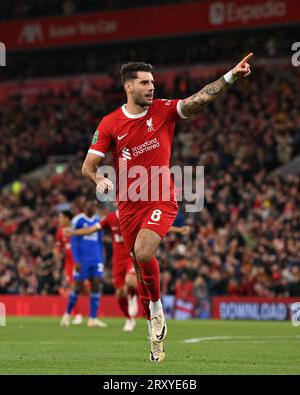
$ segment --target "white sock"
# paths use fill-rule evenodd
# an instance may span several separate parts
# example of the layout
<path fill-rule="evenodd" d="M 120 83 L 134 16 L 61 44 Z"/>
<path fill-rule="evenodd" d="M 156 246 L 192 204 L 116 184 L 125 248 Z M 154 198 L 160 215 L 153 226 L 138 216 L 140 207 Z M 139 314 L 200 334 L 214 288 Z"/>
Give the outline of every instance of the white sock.
<path fill-rule="evenodd" d="M 159 301 L 154 302 L 150 301 L 149 308 L 152 316 L 153 315 L 157 313 L 160 313 L 162 310 L 162 306 L 161 299 L 157 300 Z"/>
<path fill-rule="evenodd" d="M 147 320 L 148 328 L 149 336 L 151 337 L 152 336 L 151 333 L 151 321 L 149 320 Z"/>

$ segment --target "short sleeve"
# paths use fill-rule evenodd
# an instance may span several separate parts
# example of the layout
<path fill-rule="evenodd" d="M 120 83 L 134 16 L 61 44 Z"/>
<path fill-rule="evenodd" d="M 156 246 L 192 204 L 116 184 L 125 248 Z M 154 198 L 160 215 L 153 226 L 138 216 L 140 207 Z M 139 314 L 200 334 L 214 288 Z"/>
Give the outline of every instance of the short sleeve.
<path fill-rule="evenodd" d="M 78 223 L 79 221 L 78 216 L 76 216 L 72 219 L 70 227 L 72 230 L 78 229 Z"/>
<path fill-rule="evenodd" d="M 182 112 L 181 109 L 180 104 L 181 100 L 179 99 L 167 100 L 169 99 L 161 99 L 161 104 L 165 110 L 163 111 L 167 113 L 169 119 L 174 122 L 175 121 L 182 119 L 186 119 L 189 117 L 185 117 Z"/>
<path fill-rule="evenodd" d="M 112 142 L 112 139 L 109 126 L 109 122 L 108 122 L 106 117 L 104 117 L 98 126 L 95 132 L 88 152 L 91 153 L 95 154 L 104 158 L 106 154 L 109 150 Z"/>

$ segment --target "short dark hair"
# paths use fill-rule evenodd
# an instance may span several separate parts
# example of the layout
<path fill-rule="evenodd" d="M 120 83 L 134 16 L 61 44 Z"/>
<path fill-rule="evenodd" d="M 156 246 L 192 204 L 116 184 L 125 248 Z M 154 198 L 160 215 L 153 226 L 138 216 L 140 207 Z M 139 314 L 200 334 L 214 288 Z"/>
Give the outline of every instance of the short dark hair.
<path fill-rule="evenodd" d="M 71 210 L 62 210 L 61 213 L 66 217 L 71 220 L 72 220 L 73 214 Z"/>
<path fill-rule="evenodd" d="M 137 77 L 137 72 L 140 71 L 153 73 L 154 69 L 154 67 L 150 64 L 142 62 L 128 62 L 130 63 L 123 64 L 121 67 L 121 72 L 120 70 L 122 84 L 129 80 L 136 79 Z"/>

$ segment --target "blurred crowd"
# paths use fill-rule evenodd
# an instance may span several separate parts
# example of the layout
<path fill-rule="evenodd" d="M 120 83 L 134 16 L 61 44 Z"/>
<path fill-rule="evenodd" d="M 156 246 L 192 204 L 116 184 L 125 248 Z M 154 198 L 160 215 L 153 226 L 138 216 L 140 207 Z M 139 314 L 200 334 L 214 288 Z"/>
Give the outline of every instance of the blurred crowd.
<path fill-rule="evenodd" d="M 205 205 L 201 213 L 186 213 L 182 202 L 176 225 L 190 224 L 191 232 L 188 236 L 168 234 L 161 246 L 158 255 L 162 274 L 161 278 L 163 294 L 173 294 L 196 305 L 195 316 L 201 315 L 213 296 L 219 295 L 300 296 L 300 176 L 278 177 L 271 174 L 272 170 L 287 163 L 300 152 L 300 106 L 298 98 L 299 84 L 298 71 L 278 67 L 273 69 L 263 68 L 254 70 L 255 77 L 237 83 L 223 97 L 189 120 L 178 123 L 174 138 L 172 165 L 205 165 Z M 19 97 L 11 98 L 8 106 L 0 108 L 1 129 L 0 142 L 1 185 L 14 181 L 10 186 L 0 191 L 0 293 L 57 294 L 62 284 L 62 263 L 56 261 L 53 252 L 57 222 L 57 212 L 71 205 L 75 214 L 80 211 L 83 196 L 95 197 L 94 186 L 81 175 L 81 165 L 94 131 L 101 116 L 123 102 L 124 96 L 120 94 L 120 88 L 118 84 L 108 92 L 98 92 L 99 100 L 80 89 L 57 95 L 49 93 L 30 104 Z M 171 93 L 162 84 L 158 88 L 157 97 L 184 97 L 196 91 L 208 81 L 204 79 L 194 81 L 187 72 L 177 74 Z M 49 162 L 47 176 L 33 180 L 24 173 L 46 162 L 52 154 L 77 154 L 64 170 L 58 171 L 56 164 Z M 112 294 L 111 261 L 111 239 L 105 236 L 106 266 L 104 291 Z M 99 207 L 100 215 L 105 215 L 110 209 L 102 203 Z"/>
<path fill-rule="evenodd" d="M 48 174 L 43 179 L 29 180 L 25 177 L 18 183 L 19 189 L 14 182 L 11 189 L 1 192 L 0 198 L 0 293 L 17 294 L 57 294 L 64 285 L 63 270 L 63 260 L 57 260 L 54 252 L 58 222 L 58 214 L 61 210 L 73 208 L 74 215 L 79 213 L 84 203 L 83 196 L 94 196 L 94 189 L 90 182 L 84 179 L 81 174 L 81 160 L 78 159 L 71 163 L 64 172 L 56 172 L 56 164 L 49 164 Z M 111 255 L 111 244 L 106 248 L 108 261 Z M 111 286 L 111 280 L 107 280 L 107 289 L 108 293 Z M 102 216 L 107 212 L 107 208 L 103 210 Z"/>
<path fill-rule="evenodd" d="M 245 53 L 254 52 L 254 62 L 258 62 L 260 58 L 267 59 L 286 58 L 290 63 L 291 51 L 291 37 L 298 37 L 298 26 L 287 26 L 283 28 L 271 28 L 259 31 L 254 35 L 252 31 L 240 31 L 238 35 L 234 32 L 222 32 L 214 34 L 201 34 L 183 37 L 159 38 L 141 41 L 137 40 L 124 43 L 112 43 L 108 45 L 97 44 L 86 46 L 71 47 L 51 49 L 40 51 L 17 51 L 9 53 L 9 66 L 1 70 L 0 80 L 17 79 L 21 81 L 27 78 L 40 78 L 55 75 L 76 75 L 80 73 L 107 73 L 115 77 L 119 70 L 121 64 L 130 61 L 143 61 L 151 63 L 157 68 L 207 64 L 216 63 L 225 63 L 232 66 L 232 63 L 237 62 Z"/>
<path fill-rule="evenodd" d="M 96 103 L 93 97 L 80 97 L 78 92 L 69 89 L 68 93 L 62 92 L 56 96 L 52 95 L 49 91 L 31 101 L 19 96 L 13 98 L 0 107 L 0 126 L 1 130 L 0 139 L 0 187 L 15 179 L 20 175 L 46 163 L 48 157 L 52 155 L 67 155 L 75 154 L 82 149 L 86 149 L 89 142 L 89 133 L 94 130 L 98 119 L 102 115 L 101 106 L 101 96 Z"/>
<path fill-rule="evenodd" d="M 50 0 L 46 2 L 42 0 L 12 0 L 14 1 L 0 3 L 0 20 L 6 21 L 11 20 L 15 20 L 31 18 L 36 18 L 54 16 L 68 16 L 78 14 L 93 12 L 115 10 L 158 5 L 162 5 L 178 3 L 197 2 L 204 0 L 151 0 L 151 2 L 148 0 L 70 0 Z"/>
<path fill-rule="evenodd" d="M 186 163 L 186 158 L 192 164 L 196 165 L 201 157 L 205 164 L 207 170 L 216 167 L 222 153 L 222 166 L 228 167 L 232 154 L 240 158 L 246 157 L 248 162 L 242 164 L 244 175 L 250 167 L 256 171 L 264 168 L 269 171 L 282 164 L 286 163 L 298 153 L 300 148 L 299 125 L 299 103 L 298 99 L 299 79 L 299 71 L 277 67 L 274 71 L 264 67 L 255 69 L 255 79 L 250 78 L 236 85 L 222 98 L 192 120 L 181 125 L 176 142 L 178 148 L 173 149 L 173 156 L 176 163 Z M 105 89 L 91 82 L 82 83 L 75 88 L 68 87 L 55 94 L 50 90 L 30 99 L 22 95 L 11 97 L 0 109 L 0 188 L 31 170 L 46 163 L 50 155 L 65 155 L 84 154 L 89 146 L 91 136 L 102 117 L 124 102 L 124 93 L 117 76 L 113 85 Z M 156 84 L 156 97 L 169 98 L 184 98 L 194 93 L 219 75 L 197 79 L 191 77 L 187 70 L 175 76 L 172 88 L 166 88 L 165 83 Z"/>

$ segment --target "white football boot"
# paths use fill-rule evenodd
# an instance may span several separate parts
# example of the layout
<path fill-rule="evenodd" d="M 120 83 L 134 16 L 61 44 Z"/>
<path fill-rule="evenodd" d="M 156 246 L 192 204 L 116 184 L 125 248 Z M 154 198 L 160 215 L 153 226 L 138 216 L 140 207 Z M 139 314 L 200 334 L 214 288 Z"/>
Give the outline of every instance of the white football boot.
<path fill-rule="evenodd" d="M 167 326 L 164 315 L 163 310 L 161 310 L 161 311 L 152 315 L 151 313 L 151 337 L 153 342 L 162 342 L 165 338 L 167 334 Z"/>
<path fill-rule="evenodd" d="M 101 328 L 107 327 L 107 324 L 103 322 L 97 318 L 89 318 L 88 323 L 87 321 L 87 326 L 90 327 L 103 327 Z"/>
<path fill-rule="evenodd" d="M 131 319 L 127 319 L 123 328 L 123 331 L 133 331 L 136 325 L 136 322 L 134 318 L 129 318 Z"/>
<path fill-rule="evenodd" d="M 165 353 L 163 343 L 163 341 L 158 342 L 150 339 L 151 344 L 150 359 L 151 362 L 160 362 L 165 359 Z"/>
<path fill-rule="evenodd" d="M 70 321 L 71 317 L 70 314 L 66 313 L 62 316 L 62 318 L 60 324 L 63 328 L 63 326 L 69 327 L 70 325 Z"/>
<path fill-rule="evenodd" d="M 72 319 L 72 324 L 75 325 L 79 325 L 83 323 L 83 319 L 81 314 L 76 314 L 73 320 Z"/>

